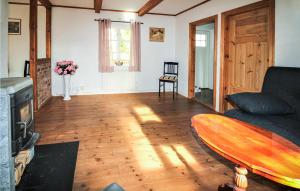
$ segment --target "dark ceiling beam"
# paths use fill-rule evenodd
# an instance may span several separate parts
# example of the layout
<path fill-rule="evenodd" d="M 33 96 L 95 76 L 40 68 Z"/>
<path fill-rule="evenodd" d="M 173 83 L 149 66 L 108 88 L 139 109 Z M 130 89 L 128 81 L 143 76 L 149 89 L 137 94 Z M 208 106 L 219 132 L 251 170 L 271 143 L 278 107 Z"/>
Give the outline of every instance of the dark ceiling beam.
<path fill-rule="evenodd" d="M 160 3 L 164 0 L 149 0 L 143 7 L 139 9 L 138 14 L 140 16 L 142 16 L 146 14 Z"/>
<path fill-rule="evenodd" d="M 96 13 L 100 13 L 100 11 L 102 7 L 102 1 L 104 0 L 94 0 L 94 8 Z"/>
<path fill-rule="evenodd" d="M 41 4 L 47 8 L 51 8 L 52 7 L 52 3 L 48 0 L 39 0 Z"/>

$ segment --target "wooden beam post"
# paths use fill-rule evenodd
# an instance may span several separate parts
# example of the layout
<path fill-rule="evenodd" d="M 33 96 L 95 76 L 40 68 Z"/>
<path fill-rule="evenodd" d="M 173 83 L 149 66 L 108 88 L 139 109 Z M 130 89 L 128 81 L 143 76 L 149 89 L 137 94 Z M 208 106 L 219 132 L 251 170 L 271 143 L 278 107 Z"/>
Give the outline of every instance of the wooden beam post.
<path fill-rule="evenodd" d="M 143 7 L 139 9 L 138 14 L 140 16 L 142 16 L 146 14 L 156 6 L 164 0 L 149 0 Z"/>
<path fill-rule="evenodd" d="M 94 8 L 96 13 L 100 13 L 100 11 L 102 7 L 102 1 L 104 0 L 94 0 Z"/>
<path fill-rule="evenodd" d="M 46 58 L 51 58 L 51 32 L 52 28 L 51 30 L 52 14 L 52 8 L 50 7 L 48 8 L 46 8 Z"/>
<path fill-rule="evenodd" d="M 38 12 L 37 5 L 37 0 L 30 0 L 30 16 L 29 20 L 30 36 L 30 75 L 33 81 L 34 101 L 34 109 L 35 111 L 38 109 L 37 94 L 37 70 L 36 72 L 37 64 L 37 20 L 37 10 Z"/>

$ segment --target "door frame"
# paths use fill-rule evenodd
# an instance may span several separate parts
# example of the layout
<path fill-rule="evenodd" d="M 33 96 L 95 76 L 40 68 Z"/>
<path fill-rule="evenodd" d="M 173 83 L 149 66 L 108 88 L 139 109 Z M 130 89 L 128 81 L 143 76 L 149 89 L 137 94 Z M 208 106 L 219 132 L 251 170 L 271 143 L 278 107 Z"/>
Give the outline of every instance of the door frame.
<path fill-rule="evenodd" d="M 269 7 L 270 11 L 269 12 L 269 60 L 270 66 L 274 66 L 275 48 L 275 0 L 264 0 L 259 2 L 251 4 L 238 8 L 228 11 L 222 13 L 221 18 L 221 35 L 220 66 L 220 84 L 219 105 L 219 109 L 222 114 L 225 110 L 225 99 L 227 79 L 228 67 L 227 60 L 229 57 L 229 45 L 228 41 L 229 35 L 228 37 L 229 25 L 228 27 L 230 15 L 231 16 L 232 16 L 250 11 L 256 10 L 257 9 Z"/>
<path fill-rule="evenodd" d="M 213 110 L 216 110 L 216 85 L 217 59 L 217 55 L 218 35 L 218 15 L 214 15 L 214 16 L 209 17 L 189 23 L 189 60 L 188 81 L 188 98 L 192 99 L 195 95 L 195 60 L 196 48 L 195 41 L 196 31 L 196 27 L 200 25 L 206 25 L 204 24 L 214 23 L 214 46 L 213 71 L 213 77 L 214 81 L 213 84 L 214 88 L 213 93 Z"/>

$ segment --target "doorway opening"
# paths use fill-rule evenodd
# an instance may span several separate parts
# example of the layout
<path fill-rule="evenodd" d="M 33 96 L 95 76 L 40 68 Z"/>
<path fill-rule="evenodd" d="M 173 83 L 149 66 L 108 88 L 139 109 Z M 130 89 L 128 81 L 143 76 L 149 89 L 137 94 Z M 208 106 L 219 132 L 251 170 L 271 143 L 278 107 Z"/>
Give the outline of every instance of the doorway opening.
<path fill-rule="evenodd" d="M 189 75 L 189 97 L 215 110 L 216 93 L 216 70 L 217 36 L 217 15 L 212 17 L 206 18 L 201 20 L 190 23 L 190 52 Z"/>

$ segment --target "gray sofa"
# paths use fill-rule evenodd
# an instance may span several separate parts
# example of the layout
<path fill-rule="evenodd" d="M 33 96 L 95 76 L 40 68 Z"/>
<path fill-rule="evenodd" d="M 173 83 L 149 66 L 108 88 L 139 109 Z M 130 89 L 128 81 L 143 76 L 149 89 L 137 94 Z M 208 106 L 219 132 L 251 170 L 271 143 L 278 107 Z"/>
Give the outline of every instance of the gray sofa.
<path fill-rule="evenodd" d="M 261 115 L 249 113 L 237 108 L 225 112 L 225 115 L 234 118 L 238 119 L 271 131 L 276 133 L 280 135 L 294 143 L 300 146 L 300 68 L 278 67 L 272 67 L 268 69 L 265 77 L 262 90 L 262 93 L 269 94 L 283 100 L 291 106 L 295 111 L 295 113 L 287 115 Z M 251 102 L 248 103 L 251 104 Z"/>

